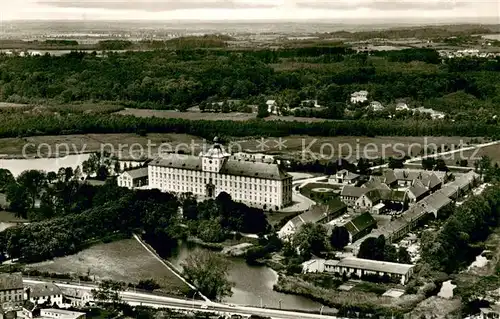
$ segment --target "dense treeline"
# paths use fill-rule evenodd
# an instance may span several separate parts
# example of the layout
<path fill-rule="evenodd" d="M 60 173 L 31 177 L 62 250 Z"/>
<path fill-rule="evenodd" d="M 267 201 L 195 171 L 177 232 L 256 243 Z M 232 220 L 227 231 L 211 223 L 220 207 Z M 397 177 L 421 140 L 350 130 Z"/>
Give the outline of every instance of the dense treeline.
<path fill-rule="evenodd" d="M 129 41 L 117 40 L 104 40 L 98 42 L 98 49 L 103 50 L 123 50 L 131 48 L 133 46 L 133 42 Z"/>
<path fill-rule="evenodd" d="M 109 185 L 100 191 L 96 198 L 107 199 L 103 203 L 96 202 L 93 207 L 79 214 L 70 214 L 63 217 L 59 217 L 10 228 L 1 234 L 1 247 L 2 253 L 6 253 L 12 258 L 19 258 L 28 262 L 34 262 L 74 253 L 80 250 L 87 241 L 104 237 L 116 233 L 130 233 L 134 230 L 141 230 L 157 238 L 161 238 L 164 244 L 168 244 L 164 239 L 175 238 L 175 234 L 181 234 L 176 228 L 180 224 L 174 221 L 177 217 L 177 199 L 172 195 L 158 191 L 128 191 L 124 189 L 115 189 L 115 186 Z"/>
<path fill-rule="evenodd" d="M 318 46 L 291 49 L 240 51 L 230 50 L 188 49 L 117 53 L 108 52 L 105 57 L 75 52 L 61 57 L 51 56 L 16 57 L 0 56 L 0 100 L 12 102 L 32 102 L 49 101 L 63 103 L 78 101 L 111 101 L 131 104 L 138 107 L 173 108 L 185 109 L 208 99 L 248 99 L 255 97 L 280 99 L 295 95 L 299 100 L 316 99 L 321 105 L 338 108 L 335 103 L 345 103 L 352 92 L 362 89 L 369 90 L 370 99 L 389 104 L 399 99 L 411 100 L 414 106 L 426 106 L 449 112 L 460 110 L 474 110 L 480 108 L 495 109 L 499 100 L 500 76 L 500 59 L 453 59 L 442 62 L 436 50 L 424 49 L 410 49 L 377 53 L 373 56 L 357 53 L 344 46 Z M 125 49 L 131 44 L 126 41 L 108 41 L 100 44 L 105 49 Z M 457 93 L 468 94 L 470 101 L 461 107 Z M 344 112 L 327 112 L 321 116 L 333 118 L 340 118 Z"/>
<path fill-rule="evenodd" d="M 334 38 L 347 38 L 361 40 L 365 40 L 377 38 L 388 39 L 416 38 L 419 39 L 429 39 L 443 37 L 455 37 L 482 34 L 498 33 L 498 25 L 444 25 L 442 26 L 425 26 L 421 27 L 393 28 L 386 30 L 364 31 L 351 32 L 343 31 L 336 31 L 325 34 L 325 37 Z"/>
<path fill-rule="evenodd" d="M 387 57 L 389 61 L 394 62 L 404 62 L 406 63 L 414 61 L 420 61 L 432 64 L 436 64 L 441 63 L 441 59 L 438 52 L 435 50 L 422 48 L 424 49 L 408 49 L 389 51 L 381 51 L 373 53 L 377 56 L 383 56 Z"/>
<path fill-rule="evenodd" d="M 111 178 L 102 186 L 93 186 L 81 180 L 79 169 L 63 168 L 58 173 L 29 170 L 22 173 L 15 179 L 8 170 L 0 169 L 0 189 L 6 191 L 10 209 L 18 215 L 31 220 L 30 224 L 13 227 L 0 234 L 0 256 L 19 258 L 27 262 L 36 262 L 77 252 L 90 242 L 115 235 L 129 235 L 133 232 L 137 232 L 162 255 L 168 255 L 180 239 L 192 234 L 210 242 L 221 242 L 236 232 L 265 234 L 269 229 L 269 224 L 262 210 L 234 202 L 228 194 L 222 193 L 214 200 L 208 200 L 198 203 L 195 198 L 188 194 L 178 198 L 171 194 L 153 190 L 131 190 L 119 187 Z M 181 205 L 184 211 L 182 216 L 178 214 Z M 34 205 L 39 199 L 40 205 Z M 188 229 L 182 225 L 188 224 Z"/>
<path fill-rule="evenodd" d="M 494 228 L 499 226 L 500 220 L 500 190 L 497 185 L 487 189 L 482 195 L 472 198 L 456 209 L 454 213 L 446 222 L 441 230 L 437 233 L 426 233 L 427 237 L 422 239 L 422 256 L 425 261 L 438 270 L 443 270 L 448 273 L 452 273 L 464 266 L 465 264 L 470 263 L 481 250 L 481 243 L 489 236 Z"/>
<path fill-rule="evenodd" d="M 240 122 L 228 121 L 219 121 L 152 118 L 139 118 L 132 116 L 88 114 L 73 114 L 65 116 L 58 116 L 42 114 L 31 115 L 0 112 L 0 137 L 21 137 L 39 135 L 60 135 L 90 133 L 135 133 L 139 132 L 174 133 L 186 133 L 211 139 L 216 136 L 225 137 L 270 136 L 306 135 L 317 136 L 441 136 L 500 137 L 500 132 L 496 122 L 488 123 L 477 121 L 447 122 L 443 121 L 391 120 L 374 120 L 311 122 L 271 121 L 255 120 Z"/>
<path fill-rule="evenodd" d="M 45 40 L 45 42 L 44 43 L 51 46 L 78 46 L 78 41 L 74 40 L 62 40 L 48 39 L 50 40 Z"/>
<path fill-rule="evenodd" d="M 189 194 L 182 199 L 182 203 L 184 218 L 189 227 L 191 234 L 207 242 L 222 242 L 231 235 L 231 232 L 236 232 L 256 234 L 265 234 L 270 228 L 263 210 L 249 207 L 241 203 L 233 202 L 229 194 L 224 192 L 218 195 L 216 199 L 211 199 L 201 202 L 197 202 L 196 198 Z"/>

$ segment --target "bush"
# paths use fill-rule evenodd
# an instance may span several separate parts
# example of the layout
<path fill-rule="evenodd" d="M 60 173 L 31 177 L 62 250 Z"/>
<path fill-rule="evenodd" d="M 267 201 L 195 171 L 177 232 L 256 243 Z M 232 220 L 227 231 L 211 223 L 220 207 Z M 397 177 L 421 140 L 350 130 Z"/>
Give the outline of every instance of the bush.
<path fill-rule="evenodd" d="M 358 284 L 355 288 L 355 289 L 360 290 L 371 293 L 374 293 L 378 295 L 383 295 L 381 294 L 385 293 L 386 289 L 384 286 L 377 285 L 377 284 L 366 282 L 365 282 Z"/>
<path fill-rule="evenodd" d="M 160 287 L 160 286 L 155 280 L 151 279 L 146 279 L 148 280 L 140 280 L 139 282 L 136 286 L 136 288 L 145 290 L 150 291 L 161 288 Z"/>
<path fill-rule="evenodd" d="M 291 275 L 299 273 L 302 273 L 303 268 L 301 264 L 300 263 L 296 263 L 292 262 L 293 263 L 289 263 L 286 267 L 286 271 L 287 275 Z"/>

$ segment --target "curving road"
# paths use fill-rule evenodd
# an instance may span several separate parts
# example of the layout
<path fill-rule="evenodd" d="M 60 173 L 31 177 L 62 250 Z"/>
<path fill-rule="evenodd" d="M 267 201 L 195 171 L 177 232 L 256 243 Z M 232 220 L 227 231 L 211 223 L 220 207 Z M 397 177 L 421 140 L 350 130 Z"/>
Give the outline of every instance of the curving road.
<path fill-rule="evenodd" d="M 480 148 L 491 146 L 495 145 L 500 144 L 500 140 L 489 142 L 487 143 L 479 144 L 471 146 L 443 152 L 421 156 L 414 157 L 409 159 L 404 162 L 404 164 L 420 161 L 427 158 L 434 158 L 436 157 L 450 155 L 456 153 L 473 150 Z M 371 170 L 379 169 L 380 168 L 384 168 L 388 166 L 388 164 L 384 164 L 382 165 L 375 166 L 368 168 Z"/>

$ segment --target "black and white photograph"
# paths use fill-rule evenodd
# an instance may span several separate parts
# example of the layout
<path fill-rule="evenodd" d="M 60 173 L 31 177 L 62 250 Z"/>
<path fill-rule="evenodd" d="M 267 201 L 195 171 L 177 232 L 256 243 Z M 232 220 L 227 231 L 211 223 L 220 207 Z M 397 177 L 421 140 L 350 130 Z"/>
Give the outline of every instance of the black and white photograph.
<path fill-rule="evenodd" d="M 487 0 L 0 0 L 0 319 L 406 319 L 500 319 L 500 1 Z"/>

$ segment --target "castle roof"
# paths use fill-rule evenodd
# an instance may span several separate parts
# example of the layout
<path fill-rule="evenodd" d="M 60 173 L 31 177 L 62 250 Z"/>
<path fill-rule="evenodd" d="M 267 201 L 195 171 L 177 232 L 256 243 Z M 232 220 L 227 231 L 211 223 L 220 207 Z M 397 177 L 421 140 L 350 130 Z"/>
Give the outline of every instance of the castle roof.
<path fill-rule="evenodd" d="M 288 173 L 283 170 L 280 165 L 272 163 L 267 163 L 244 160 L 239 160 L 226 158 L 219 172 L 221 174 L 241 176 L 264 179 L 277 180 L 282 180 L 291 177 Z M 165 157 L 154 160 L 148 165 L 190 170 L 202 171 L 202 157 L 190 155 L 176 154 L 171 154 Z"/>

